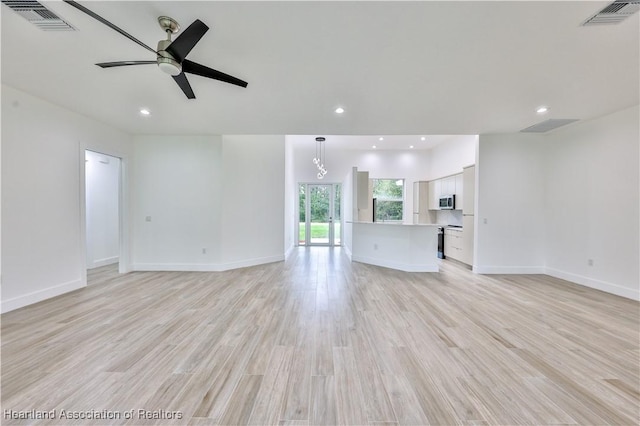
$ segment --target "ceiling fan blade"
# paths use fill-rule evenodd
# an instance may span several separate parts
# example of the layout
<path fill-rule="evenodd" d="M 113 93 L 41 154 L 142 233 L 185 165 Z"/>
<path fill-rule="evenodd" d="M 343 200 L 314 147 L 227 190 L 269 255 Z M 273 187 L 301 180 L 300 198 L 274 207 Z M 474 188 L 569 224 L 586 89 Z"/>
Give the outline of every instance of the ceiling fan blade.
<path fill-rule="evenodd" d="M 178 62 L 182 62 L 193 48 L 208 30 L 210 28 L 200 20 L 195 20 L 192 24 L 183 31 L 166 49 Z"/>
<path fill-rule="evenodd" d="M 158 53 L 153 49 L 139 40 L 129 34 L 115 25 L 98 15 L 92 11 L 81 5 L 75 1 L 69 0 L 63 0 L 68 4 L 72 6 L 90 16 L 118 32 L 124 36 L 138 44 L 148 50 L 156 54 Z"/>
<path fill-rule="evenodd" d="M 195 99 L 195 95 L 185 74 L 182 72 L 176 76 L 172 76 L 173 78 L 180 87 L 188 99 Z"/>
<path fill-rule="evenodd" d="M 194 62 L 185 59 L 182 63 L 182 69 L 183 73 L 189 73 L 209 78 L 236 85 L 243 87 L 247 87 L 248 83 L 244 81 L 229 75 Z"/>
<path fill-rule="evenodd" d="M 157 61 L 120 61 L 116 62 L 110 62 L 94 64 L 102 68 L 106 68 L 124 66 L 136 65 L 153 64 L 157 64 Z"/>

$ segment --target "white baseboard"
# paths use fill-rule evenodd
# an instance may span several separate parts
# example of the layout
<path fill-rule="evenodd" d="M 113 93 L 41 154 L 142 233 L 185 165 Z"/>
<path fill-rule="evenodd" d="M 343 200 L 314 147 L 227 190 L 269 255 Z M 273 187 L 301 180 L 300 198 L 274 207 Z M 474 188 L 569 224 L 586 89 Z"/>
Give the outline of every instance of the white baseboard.
<path fill-rule="evenodd" d="M 575 283 L 587 287 L 634 300 L 640 301 L 640 288 L 634 289 L 620 286 L 612 283 L 599 280 L 564 271 L 552 268 L 542 267 L 527 267 L 479 266 L 475 265 L 472 269 L 474 273 L 483 274 L 543 274 Z"/>
<path fill-rule="evenodd" d="M 284 255 L 273 256 L 222 263 L 209 263 L 205 264 L 187 263 L 182 264 L 156 263 L 135 263 L 131 266 L 133 271 L 172 271 L 219 272 L 246 267 L 282 261 L 286 260 Z"/>
<path fill-rule="evenodd" d="M 397 262 L 393 262 L 377 258 L 373 258 L 360 256 L 352 256 L 352 261 L 374 265 L 403 271 L 408 272 L 439 272 L 439 268 L 437 263 L 413 264 L 406 264 Z"/>
<path fill-rule="evenodd" d="M 343 246 L 342 246 L 346 255 L 350 262 L 351 260 L 352 262 L 352 253 L 350 249 L 345 245 Z"/>
<path fill-rule="evenodd" d="M 119 256 L 113 256 L 115 257 L 111 257 L 97 260 L 93 261 L 90 265 L 87 266 L 87 269 L 92 269 L 117 263 L 119 262 Z"/>
<path fill-rule="evenodd" d="M 638 301 L 640 301 L 640 288 L 633 289 L 624 287 L 611 283 L 571 273 L 551 268 L 546 268 L 546 274 L 556 278 L 562 279 L 568 281 L 591 288 L 599 290 L 616 295 Z"/>
<path fill-rule="evenodd" d="M 284 255 L 275 255 L 266 257 L 242 260 L 238 261 L 228 262 L 219 264 L 223 271 L 240 268 L 254 266 L 264 264 L 277 262 L 284 261 L 285 259 Z"/>
<path fill-rule="evenodd" d="M 285 250 L 284 259 L 287 260 L 292 253 L 293 251 L 296 247 L 292 244 L 289 248 Z"/>
<path fill-rule="evenodd" d="M 86 283 L 83 279 L 79 279 L 40 290 L 7 300 L 2 300 L 0 309 L 2 314 L 26 306 L 48 299 L 85 287 Z"/>
<path fill-rule="evenodd" d="M 474 265 L 472 269 L 474 273 L 483 274 L 545 274 L 546 272 L 544 267 L 540 266 L 482 266 Z"/>

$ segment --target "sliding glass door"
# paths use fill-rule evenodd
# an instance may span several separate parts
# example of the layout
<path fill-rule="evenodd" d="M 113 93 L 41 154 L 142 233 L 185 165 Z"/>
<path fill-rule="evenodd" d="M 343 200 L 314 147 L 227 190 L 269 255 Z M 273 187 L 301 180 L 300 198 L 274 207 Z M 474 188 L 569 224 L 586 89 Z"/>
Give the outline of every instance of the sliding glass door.
<path fill-rule="evenodd" d="M 340 212 L 340 184 L 300 184 L 299 189 L 299 208 L 300 212 L 299 229 L 299 245 L 314 245 L 329 246 L 340 245 L 341 241 Z"/>

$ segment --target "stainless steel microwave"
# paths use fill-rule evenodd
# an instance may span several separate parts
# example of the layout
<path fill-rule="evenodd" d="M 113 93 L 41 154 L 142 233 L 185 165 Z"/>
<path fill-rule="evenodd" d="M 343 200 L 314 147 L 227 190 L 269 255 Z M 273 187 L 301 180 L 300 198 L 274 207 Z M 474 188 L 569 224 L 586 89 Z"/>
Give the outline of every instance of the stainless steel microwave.
<path fill-rule="evenodd" d="M 455 207 L 455 195 L 444 195 L 439 198 L 439 208 L 442 209 L 454 209 Z"/>

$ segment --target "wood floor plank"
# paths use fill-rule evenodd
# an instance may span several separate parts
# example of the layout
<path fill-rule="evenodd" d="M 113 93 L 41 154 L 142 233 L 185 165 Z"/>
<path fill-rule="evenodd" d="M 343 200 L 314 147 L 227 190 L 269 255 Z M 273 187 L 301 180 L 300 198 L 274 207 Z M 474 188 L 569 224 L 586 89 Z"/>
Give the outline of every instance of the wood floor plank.
<path fill-rule="evenodd" d="M 428 425 L 429 421 L 420 404 L 419 399 L 410 383 L 404 375 L 383 375 L 382 380 L 389 395 L 390 401 L 394 414 L 398 421 L 398 424 L 407 425 Z"/>
<path fill-rule="evenodd" d="M 294 347 L 276 346 L 273 350 L 260 387 L 256 396 L 256 400 L 248 424 L 255 425 L 275 424 L 279 422 L 283 408 L 288 380 L 291 372 L 291 363 L 294 353 Z"/>
<path fill-rule="evenodd" d="M 336 397 L 335 380 L 334 376 L 312 376 L 311 385 L 310 405 L 311 409 L 309 425 L 333 425 L 338 424 L 336 406 Z"/>
<path fill-rule="evenodd" d="M 356 367 L 360 382 L 364 400 L 366 401 L 366 407 L 367 417 L 370 422 L 388 422 L 393 423 L 397 422 L 396 416 L 393 410 L 387 389 L 385 387 L 379 367 L 374 356 L 372 355 L 375 349 L 369 346 L 366 338 L 359 333 L 354 332 L 352 337 L 353 347 L 353 353 L 356 360 Z"/>
<path fill-rule="evenodd" d="M 312 375 L 317 376 L 331 376 L 334 374 L 333 363 L 333 357 L 330 330 L 331 330 L 331 315 L 325 311 L 321 310 L 316 313 L 316 317 L 314 323 L 314 327 L 313 346 L 314 344 L 313 356 Z"/>
<path fill-rule="evenodd" d="M 614 424 L 627 424 L 634 421 L 633 419 L 626 417 L 603 401 L 600 396 L 583 387 L 564 373 L 529 352 L 525 350 L 516 350 L 517 355 L 542 372 L 544 376 L 550 379 L 568 393 L 580 401 L 585 405 L 593 408 L 607 423 Z"/>
<path fill-rule="evenodd" d="M 349 261 L 341 249 L 300 247 L 286 261 L 222 272 L 137 272 L 119 275 L 114 267 L 89 273 L 90 286 L 1 315 L 1 401 L 3 410 L 147 410 L 181 412 L 182 419 L 136 419 L 92 422 L 96 424 L 186 425 L 241 424 L 264 425 L 393 425 L 460 424 L 472 425 L 587 424 L 640 424 L 640 303 L 543 275 L 477 275 L 455 262 L 442 261 L 440 273 L 407 273 Z M 83 420 L 25 420 L 2 418 L 2 424 L 83 425 Z"/>
<path fill-rule="evenodd" d="M 229 401 L 229 399 L 235 387 L 243 375 L 246 365 L 250 356 L 253 351 L 259 336 L 259 326 L 254 326 L 245 330 L 243 339 L 241 339 L 242 343 L 233 349 L 233 351 L 204 395 L 200 403 L 193 416 L 196 417 L 207 417 L 216 421 L 221 417 Z"/>
<path fill-rule="evenodd" d="M 238 383 L 230 397 L 224 413 L 219 423 L 223 425 L 247 425 L 254 405 L 256 401 L 256 397 L 264 376 L 258 375 L 244 375 Z"/>
<path fill-rule="evenodd" d="M 418 397 L 423 411 L 429 420 L 429 424 L 444 424 L 448 425 L 462 423 L 456 414 L 453 406 L 449 399 L 450 395 L 444 395 L 434 376 L 434 370 L 429 369 L 428 371 L 422 368 L 419 362 L 409 348 L 404 347 L 400 348 L 396 348 L 401 365 L 408 380 Z"/>
<path fill-rule="evenodd" d="M 309 409 L 311 385 L 311 375 L 313 355 L 311 351 L 311 345 L 296 347 L 293 354 L 288 380 L 286 387 L 286 394 L 281 416 L 281 420 L 294 421 L 302 420 L 309 421 Z"/>
<path fill-rule="evenodd" d="M 334 355 L 335 380 L 336 394 L 337 419 L 339 424 L 348 425 L 360 425 L 368 423 L 366 408 L 366 402 L 356 365 L 357 363 L 353 349 L 342 347 L 335 347 L 333 351 Z"/>

